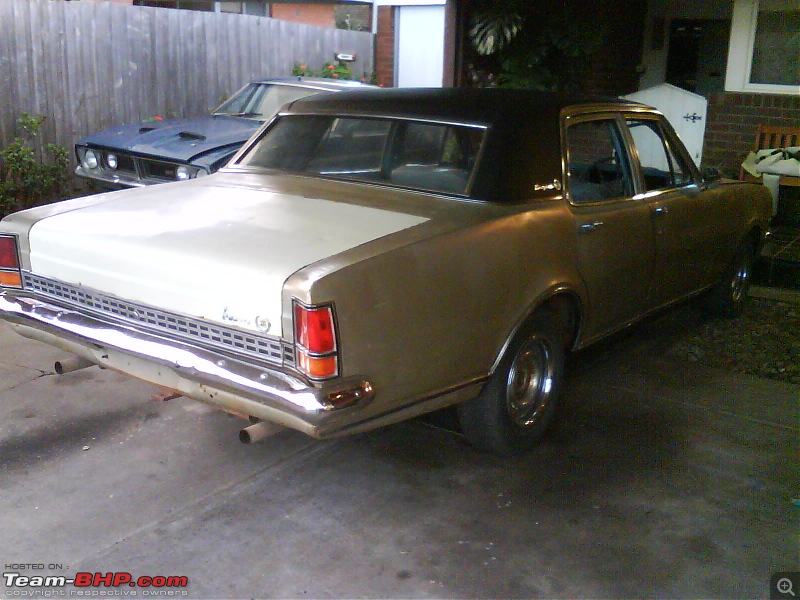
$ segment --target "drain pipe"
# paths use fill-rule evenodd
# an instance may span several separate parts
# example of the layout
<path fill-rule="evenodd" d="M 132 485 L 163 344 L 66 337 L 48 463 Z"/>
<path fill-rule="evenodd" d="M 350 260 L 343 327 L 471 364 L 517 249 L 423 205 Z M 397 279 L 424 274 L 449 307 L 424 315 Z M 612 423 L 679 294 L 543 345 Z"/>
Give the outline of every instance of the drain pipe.
<path fill-rule="evenodd" d="M 284 427 L 268 421 L 261 421 L 245 428 L 240 431 L 239 436 L 240 442 L 244 444 L 249 444 L 258 442 L 279 432 Z"/>
<path fill-rule="evenodd" d="M 80 356 L 76 356 L 66 359 L 56 361 L 54 365 L 55 372 L 60 375 L 86 368 L 93 366 L 97 364 Z"/>

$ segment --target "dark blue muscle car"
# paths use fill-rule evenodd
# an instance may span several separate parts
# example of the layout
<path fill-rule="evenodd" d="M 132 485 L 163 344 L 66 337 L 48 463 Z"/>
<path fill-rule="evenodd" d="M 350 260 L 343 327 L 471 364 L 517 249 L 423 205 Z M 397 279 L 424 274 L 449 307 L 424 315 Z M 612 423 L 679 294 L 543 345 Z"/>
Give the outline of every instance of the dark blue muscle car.
<path fill-rule="evenodd" d="M 194 118 L 148 121 L 110 129 L 83 138 L 75 146 L 78 165 L 76 175 L 93 180 L 108 188 L 116 189 L 192 179 L 212 173 L 221 168 L 264 122 L 272 118 L 284 104 L 315 93 L 338 91 L 366 86 L 355 81 L 336 81 L 328 79 L 296 77 L 256 81 L 247 85 L 211 114 Z"/>

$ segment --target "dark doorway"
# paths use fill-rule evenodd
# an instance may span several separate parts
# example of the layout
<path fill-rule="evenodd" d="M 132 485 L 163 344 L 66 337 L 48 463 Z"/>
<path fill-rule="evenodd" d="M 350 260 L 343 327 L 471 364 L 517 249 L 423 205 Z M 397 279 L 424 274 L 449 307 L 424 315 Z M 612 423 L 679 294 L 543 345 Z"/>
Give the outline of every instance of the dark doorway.
<path fill-rule="evenodd" d="M 676 19 L 671 22 L 666 78 L 666 82 L 707 97 L 712 93 L 724 91 L 724 83 L 727 59 L 728 43 L 731 24 L 731 20 L 702 20 Z"/>

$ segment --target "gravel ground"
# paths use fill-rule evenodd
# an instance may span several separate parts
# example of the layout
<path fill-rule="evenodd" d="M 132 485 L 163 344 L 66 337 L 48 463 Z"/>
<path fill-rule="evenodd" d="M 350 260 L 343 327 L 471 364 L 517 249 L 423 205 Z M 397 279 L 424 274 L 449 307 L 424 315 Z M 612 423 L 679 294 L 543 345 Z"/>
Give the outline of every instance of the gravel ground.
<path fill-rule="evenodd" d="M 800 384 L 800 304 L 751 297 L 739 317 L 732 319 L 723 319 L 706 316 L 698 303 L 691 303 L 671 311 L 659 320 L 658 328 L 666 333 L 661 350 L 668 356 L 676 359 L 704 364 L 713 367 L 796 384 Z"/>

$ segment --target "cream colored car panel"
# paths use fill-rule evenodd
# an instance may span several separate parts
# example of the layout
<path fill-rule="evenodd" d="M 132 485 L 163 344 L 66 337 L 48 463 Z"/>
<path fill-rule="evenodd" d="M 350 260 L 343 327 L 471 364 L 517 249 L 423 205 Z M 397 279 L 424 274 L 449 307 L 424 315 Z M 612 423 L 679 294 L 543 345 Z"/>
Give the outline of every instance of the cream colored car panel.
<path fill-rule="evenodd" d="M 97 204 L 79 212 L 69 212 L 44 219 L 33 226 L 30 233 L 30 266 L 37 274 L 172 311 L 254 331 L 280 335 L 281 291 L 284 281 L 296 270 L 361 244 L 425 222 L 422 217 L 363 206 L 257 190 L 178 184 L 183 187 L 160 186 L 157 193 L 145 194 L 130 193 L 111 202 Z"/>

